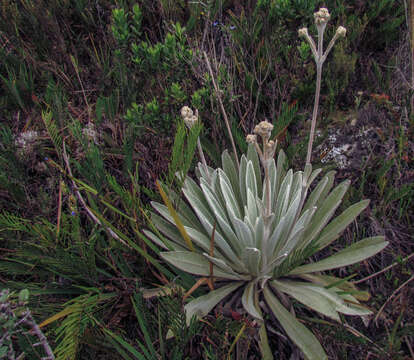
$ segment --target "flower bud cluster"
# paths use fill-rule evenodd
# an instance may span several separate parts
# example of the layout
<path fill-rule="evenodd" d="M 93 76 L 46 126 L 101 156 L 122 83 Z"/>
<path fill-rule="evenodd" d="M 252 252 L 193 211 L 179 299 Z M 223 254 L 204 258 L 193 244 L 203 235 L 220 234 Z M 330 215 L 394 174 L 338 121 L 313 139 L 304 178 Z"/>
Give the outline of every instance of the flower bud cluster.
<path fill-rule="evenodd" d="M 298 33 L 299 37 L 305 37 L 305 38 L 309 36 L 308 29 L 305 27 L 300 29 L 299 28 Z"/>
<path fill-rule="evenodd" d="M 315 23 L 317 26 L 320 25 L 326 25 L 328 22 L 330 18 L 330 14 L 327 8 L 320 8 L 319 11 L 315 12 L 314 15 Z"/>
<path fill-rule="evenodd" d="M 269 139 L 274 126 L 270 123 L 266 121 L 263 121 L 256 125 L 253 132 L 258 135 L 262 137 L 262 139 L 267 141 Z"/>
<path fill-rule="evenodd" d="M 336 31 L 336 33 L 338 36 L 339 37 L 345 37 L 346 35 L 346 28 L 342 26 L 339 26 Z"/>
<path fill-rule="evenodd" d="M 254 134 L 249 134 L 246 138 L 246 142 L 249 143 L 254 144 L 264 167 L 266 167 L 269 160 L 274 157 L 276 149 L 276 144 L 274 140 L 270 140 L 271 133 L 274 127 L 269 121 L 263 121 L 256 125 L 254 129 Z M 263 141 L 263 149 L 259 147 L 257 136 L 261 137 Z"/>
<path fill-rule="evenodd" d="M 306 27 L 299 29 L 298 32 L 299 37 L 303 37 L 309 44 L 316 62 L 320 66 L 323 64 L 332 48 L 338 38 L 346 36 L 346 29 L 342 26 L 338 27 L 334 36 L 331 40 L 325 52 L 323 50 L 323 37 L 325 30 L 327 24 L 331 16 L 327 8 L 320 8 L 319 11 L 315 12 L 314 15 L 315 24 L 317 28 L 318 32 L 318 43 L 316 47 L 315 42 L 309 33 Z"/>
<path fill-rule="evenodd" d="M 183 106 L 180 112 L 182 118 L 187 127 L 191 129 L 194 124 L 198 121 L 198 112 L 196 109 L 196 114 L 193 113 L 192 109 L 187 106 Z"/>

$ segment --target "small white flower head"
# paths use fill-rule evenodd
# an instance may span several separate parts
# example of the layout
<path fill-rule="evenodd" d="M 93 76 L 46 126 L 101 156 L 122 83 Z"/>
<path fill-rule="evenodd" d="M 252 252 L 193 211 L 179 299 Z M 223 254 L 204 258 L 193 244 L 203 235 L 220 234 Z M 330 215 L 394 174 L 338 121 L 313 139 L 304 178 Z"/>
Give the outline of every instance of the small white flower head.
<path fill-rule="evenodd" d="M 305 27 L 300 29 L 299 28 L 298 33 L 299 37 L 307 37 L 309 36 L 308 31 L 309 30 Z"/>
<path fill-rule="evenodd" d="M 337 36 L 340 37 L 345 37 L 346 35 L 346 28 L 342 26 L 339 26 L 336 31 Z"/>
<path fill-rule="evenodd" d="M 330 14 L 327 8 L 320 8 L 319 11 L 315 12 L 314 15 L 315 23 L 317 26 L 320 25 L 326 25 L 330 18 Z"/>
<path fill-rule="evenodd" d="M 254 133 L 261 136 L 263 139 L 268 140 L 270 137 L 271 133 L 273 129 L 273 125 L 270 123 L 266 121 L 263 121 L 256 125 L 254 129 Z"/>
<path fill-rule="evenodd" d="M 191 129 L 196 122 L 197 124 L 198 118 L 198 117 L 194 115 L 193 115 L 183 118 L 184 122 L 189 129 Z"/>
<path fill-rule="evenodd" d="M 254 144 L 257 143 L 257 136 L 252 134 L 248 134 L 250 135 L 247 135 L 246 140 L 247 144 L 248 143 Z"/>
<path fill-rule="evenodd" d="M 18 151 L 17 152 L 19 156 L 24 157 L 28 155 L 28 153 L 32 152 L 33 148 L 33 147 L 38 139 L 40 134 L 36 131 L 28 131 L 20 133 L 19 137 L 15 139 L 15 144 L 18 149 Z"/>
<path fill-rule="evenodd" d="M 194 116 L 193 115 L 193 111 L 187 106 L 183 106 L 181 109 L 180 114 L 181 112 L 181 117 L 184 119 L 188 117 Z"/>
<path fill-rule="evenodd" d="M 265 150 L 266 158 L 269 159 L 273 158 L 273 157 L 275 153 L 277 144 L 275 141 L 271 140 L 269 140 L 265 146 Z"/>

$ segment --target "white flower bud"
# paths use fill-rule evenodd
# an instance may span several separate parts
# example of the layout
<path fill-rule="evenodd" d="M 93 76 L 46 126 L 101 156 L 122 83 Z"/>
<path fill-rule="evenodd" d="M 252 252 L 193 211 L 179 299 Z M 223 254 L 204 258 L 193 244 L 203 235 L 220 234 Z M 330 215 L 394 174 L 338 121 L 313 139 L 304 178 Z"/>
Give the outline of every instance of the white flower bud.
<path fill-rule="evenodd" d="M 339 26 L 336 31 L 337 36 L 340 37 L 345 37 L 346 35 L 346 28 L 342 26 Z"/>
<path fill-rule="evenodd" d="M 263 121 L 256 125 L 254 129 L 254 133 L 261 136 L 264 139 L 268 140 L 270 136 L 273 129 L 273 125 L 270 123 L 266 121 Z"/>
<path fill-rule="evenodd" d="M 319 11 L 314 13 L 315 24 L 318 25 L 326 25 L 330 18 L 330 16 L 329 12 L 327 8 L 320 8 Z"/>
<path fill-rule="evenodd" d="M 184 119 L 188 117 L 194 116 L 193 115 L 193 111 L 188 106 L 184 106 L 183 108 L 182 106 L 180 113 L 181 113 L 181 117 Z"/>
<path fill-rule="evenodd" d="M 248 134 L 250 135 L 247 135 L 246 140 L 247 143 L 253 143 L 251 144 L 257 143 L 257 136 L 252 134 Z"/>
<path fill-rule="evenodd" d="M 188 116 L 183 118 L 184 122 L 185 123 L 187 127 L 191 129 L 194 124 L 198 121 L 198 117 L 194 115 L 190 115 L 192 116 Z"/>
<path fill-rule="evenodd" d="M 276 150 L 277 144 L 275 141 L 271 140 L 269 140 L 265 146 L 264 152 L 265 152 L 267 160 L 273 158 Z"/>
<path fill-rule="evenodd" d="M 308 31 L 309 30 L 305 27 L 300 29 L 299 28 L 298 33 L 299 37 L 305 37 L 309 36 Z"/>

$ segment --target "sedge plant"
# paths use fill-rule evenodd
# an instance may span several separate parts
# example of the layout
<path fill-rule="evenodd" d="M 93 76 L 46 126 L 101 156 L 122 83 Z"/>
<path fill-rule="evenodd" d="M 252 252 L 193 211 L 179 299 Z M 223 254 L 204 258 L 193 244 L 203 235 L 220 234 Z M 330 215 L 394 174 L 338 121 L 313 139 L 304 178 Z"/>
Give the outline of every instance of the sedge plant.
<path fill-rule="evenodd" d="M 166 251 L 161 252 L 162 258 L 176 268 L 201 278 L 195 284 L 207 284 L 211 291 L 188 302 L 185 307 L 188 324 L 194 316 L 204 317 L 218 304 L 224 302 L 231 293 L 232 307 L 239 305 L 260 324 L 260 348 L 264 359 L 273 359 L 266 331 L 266 314 L 271 312 L 289 337 L 301 350 L 307 359 L 316 360 L 327 359 L 327 355 L 315 335 L 296 318 L 292 299 L 327 317 L 341 323 L 340 314 L 364 316 L 372 313 L 359 303 L 364 297 L 350 281 L 322 273 L 326 271 L 357 263 L 374 255 L 388 245 L 383 236 L 365 238 L 325 258 L 315 260 L 314 255 L 338 239 L 347 226 L 368 206 L 369 200 L 363 200 L 349 207 L 338 216 L 334 216 L 350 184 L 345 181 L 334 187 L 334 171 L 329 172 L 311 188 L 322 169 L 313 170 L 308 160 L 303 171 L 285 170 L 286 157 L 282 149 L 275 160 L 277 143 L 271 139 L 273 125 L 265 120 L 256 126 L 253 134 L 247 135 L 248 151 L 237 163 L 225 150 L 222 155 L 222 168 L 214 169 L 208 166 L 203 155 L 196 170 L 198 182 L 187 176 L 182 189 L 184 200 L 171 191 L 168 199 L 163 186 L 159 186 L 165 205 L 153 201 L 152 231 L 145 231 L 147 236 Z M 181 112 L 184 121 L 190 128 L 199 118 L 186 106 Z M 315 16 L 316 25 L 321 24 L 321 17 L 327 21 L 329 14 L 326 9 L 321 9 Z M 324 61 L 320 46 L 317 52 L 314 44 L 313 49 L 314 55 L 321 55 L 319 68 Z M 312 44 L 311 38 L 303 31 Z"/>

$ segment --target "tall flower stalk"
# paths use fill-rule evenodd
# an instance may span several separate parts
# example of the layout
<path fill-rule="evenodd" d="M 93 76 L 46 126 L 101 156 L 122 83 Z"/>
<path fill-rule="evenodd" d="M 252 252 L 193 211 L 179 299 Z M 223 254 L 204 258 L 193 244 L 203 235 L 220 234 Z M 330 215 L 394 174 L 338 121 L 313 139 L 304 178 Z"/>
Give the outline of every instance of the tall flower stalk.
<path fill-rule="evenodd" d="M 314 40 L 309 34 L 307 28 L 301 28 L 299 31 L 299 36 L 304 37 L 309 44 L 316 64 L 317 72 L 317 77 L 313 112 L 312 117 L 311 127 L 306 160 L 306 164 L 310 164 L 315 131 L 319 104 L 323 64 L 335 43 L 337 39 L 346 35 L 346 28 L 339 26 L 334 36 L 331 40 L 325 52 L 323 49 L 323 39 L 326 26 L 330 18 L 330 14 L 327 8 L 321 8 L 320 10 L 314 13 L 315 24 L 318 32 L 318 43 L 317 48 Z"/>

